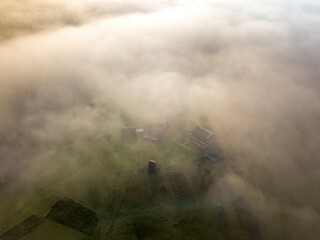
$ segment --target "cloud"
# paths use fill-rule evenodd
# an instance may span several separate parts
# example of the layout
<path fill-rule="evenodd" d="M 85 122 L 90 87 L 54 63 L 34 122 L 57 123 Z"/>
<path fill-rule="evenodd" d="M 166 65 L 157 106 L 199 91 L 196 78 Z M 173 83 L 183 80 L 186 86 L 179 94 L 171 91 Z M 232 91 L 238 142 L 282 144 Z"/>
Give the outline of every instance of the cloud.
<path fill-rule="evenodd" d="M 142 12 L 150 12 L 161 6 L 155 4 L 151 4 L 144 1 L 139 2 L 135 1 L 109 1 L 97 0 L 91 1 L 87 0 L 79 2 L 80 1 L 72 0 L 67 2 L 60 0 L 56 1 L 50 0 L 43 1 L 37 0 L 32 0 L 22 1 L 16 0 L 12 1 L 8 0 L 1 1 L 0 8 L 2 13 L 0 17 L 0 26 L 1 32 L 0 37 L 0 41 L 6 40 L 25 35 L 36 33 L 42 31 L 49 31 L 68 26 L 73 26 L 75 27 L 83 25 L 100 18 L 111 17 L 118 15 Z"/>
<path fill-rule="evenodd" d="M 93 1 L 63 3 L 59 1 L 31 1 L 27 3 L 7 1 L 0 6 L 7 10 L 0 18 L 1 40 L 0 49 L 1 94 L 0 98 L 1 170 L 0 176 L 16 176 L 21 163 L 37 161 L 43 156 L 49 166 L 57 145 L 63 145 L 67 139 L 75 139 L 74 145 L 76 149 L 83 147 L 89 137 L 102 135 L 102 131 L 115 131 L 126 124 L 120 116 L 124 113 L 137 121 L 146 122 L 172 117 L 182 116 L 189 125 L 196 124 L 200 115 L 206 114 L 227 155 L 237 159 L 236 165 L 244 174 L 240 180 L 231 174 L 232 183 L 266 202 L 267 206 L 276 209 L 291 200 L 303 207 L 311 207 L 305 212 L 319 211 L 319 192 L 313 188 L 319 180 L 319 150 L 320 130 L 318 124 L 320 116 L 319 101 L 319 35 L 316 28 L 320 20 L 318 16 L 319 4 L 315 1 L 203 1 L 143 2 L 130 1 L 127 5 L 123 2 Z M 113 104 L 122 111 L 111 111 Z M 280 203 L 274 203 L 268 197 L 277 199 Z M 298 210 L 292 215 L 300 215 Z"/>

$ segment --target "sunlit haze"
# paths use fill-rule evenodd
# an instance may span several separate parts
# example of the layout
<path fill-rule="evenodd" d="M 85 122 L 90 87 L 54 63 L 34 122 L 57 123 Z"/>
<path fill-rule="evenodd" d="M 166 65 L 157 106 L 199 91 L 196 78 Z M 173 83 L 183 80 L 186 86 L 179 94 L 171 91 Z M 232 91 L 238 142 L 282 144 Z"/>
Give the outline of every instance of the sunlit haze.
<path fill-rule="evenodd" d="M 128 0 L 1 0 L 0 7 L 0 239 L 20 239 L 172 239 L 241 239 L 320 240 L 320 33 L 320 2 L 315 0 L 256 0 Z M 215 137 L 209 148 L 202 142 L 197 144 L 197 130 Z M 84 215 L 79 217 L 70 213 L 76 208 L 77 204 L 82 204 Z M 71 214 L 59 221 L 54 215 Z M 84 216 L 87 222 L 79 221 Z"/>

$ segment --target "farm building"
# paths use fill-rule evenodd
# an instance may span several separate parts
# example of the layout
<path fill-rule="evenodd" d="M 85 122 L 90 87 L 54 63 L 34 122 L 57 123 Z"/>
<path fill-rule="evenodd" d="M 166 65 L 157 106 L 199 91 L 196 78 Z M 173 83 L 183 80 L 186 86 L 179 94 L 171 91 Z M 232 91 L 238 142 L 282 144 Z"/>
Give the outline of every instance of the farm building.
<path fill-rule="evenodd" d="M 156 174 L 156 161 L 153 160 L 149 160 L 148 165 L 148 171 L 149 175 L 152 174 Z"/>
<path fill-rule="evenodd" d="M 143 138 L 144 136 L 144 129 L 136 129 L 136 136 L 140 138 Z"/>
<path fill-rule="evenodd" d="M 212 161 L 215 161 L 219 159 L 223 153 L 223 150 L 218 146 L 216 145 L 218 144 L 211 144 L 203 150 L 203 152 L 206 158 Z"/>
<path fill-rule="evenodd" d="M 213 132 L 210 131 L 200 126 L 197 126 L 189 135 L 190 138 L 193 143 L 198 146 L 204 149 L 205 148 L 209 146 L 214 140 L 215 137 L 214 136 Z"/>

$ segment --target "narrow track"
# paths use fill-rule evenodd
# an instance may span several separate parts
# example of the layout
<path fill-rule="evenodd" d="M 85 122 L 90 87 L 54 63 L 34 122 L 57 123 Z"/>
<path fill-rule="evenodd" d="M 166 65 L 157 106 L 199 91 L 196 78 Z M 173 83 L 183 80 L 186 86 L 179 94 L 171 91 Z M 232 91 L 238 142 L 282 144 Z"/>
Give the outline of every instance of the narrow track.
<path fill-rule="evenodd" d="M 128 194 L 134 185 L 135 182 L 138 178 L 144 171 L 146 167 L 145 168 L 146 160 L 142 159 L 141 153 L 142 152 L 135 152 L 135 158 L 143 160 L 139 166 L 135 172 L 128 176 L 124 184 L 125 188 L 121 191 L 121 190 L 113 197 L 109 204 L 107 200 L 101 212 L 101 216 L 102 218 L 100 231 L 99 236 L 99 240 L 106 240 L 110 239 L 110 233 L 112 232 L 114 224 L 118 215 L 118 213 L 126 199 Z M 159 151 L 160 151 L 164 144 L 161 144 L 151 155 L 148 159 L 154 158 Z"/>

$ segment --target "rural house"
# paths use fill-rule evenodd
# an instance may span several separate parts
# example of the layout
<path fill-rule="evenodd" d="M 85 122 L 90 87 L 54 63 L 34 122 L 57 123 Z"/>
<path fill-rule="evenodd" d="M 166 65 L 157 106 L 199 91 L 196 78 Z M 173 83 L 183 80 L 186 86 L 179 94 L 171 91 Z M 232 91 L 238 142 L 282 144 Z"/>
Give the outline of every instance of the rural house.
<path fill-rule="evenodd" d="M 214 140 L 214 133 L 200 126 L 197 126 L 190 134 L 189 132 L 189 136 L 192 142 L 203 149 L 209 146 Z"/>

